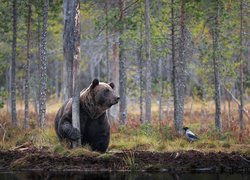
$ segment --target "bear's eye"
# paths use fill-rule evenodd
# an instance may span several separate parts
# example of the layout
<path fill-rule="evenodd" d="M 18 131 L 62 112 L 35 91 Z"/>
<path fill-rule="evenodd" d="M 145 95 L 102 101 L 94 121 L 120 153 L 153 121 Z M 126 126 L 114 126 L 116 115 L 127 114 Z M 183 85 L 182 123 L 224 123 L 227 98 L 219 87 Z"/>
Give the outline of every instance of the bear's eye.
<path fill-rule="evenodd" d="M 109 89 L 105 89 L 104 93 L 105 95 L 109 94 L 110 90 L 109 92 Z"/>

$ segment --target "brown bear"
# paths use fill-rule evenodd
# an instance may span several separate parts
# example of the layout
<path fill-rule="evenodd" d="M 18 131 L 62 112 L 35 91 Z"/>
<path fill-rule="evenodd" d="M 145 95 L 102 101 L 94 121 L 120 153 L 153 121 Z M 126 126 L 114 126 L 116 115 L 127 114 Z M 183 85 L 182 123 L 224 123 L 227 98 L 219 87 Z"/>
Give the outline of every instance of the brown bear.
<path fill-rule="evenodd" d="M 57 135 L 61 141 L 66 140 L 70 142 L 75 141 L 81 138 L 82 145 L 90 145 L 91 149 L 95 151 L 104 152 L 107 150 L 109 144 L 110 136 L 110 126 L 107 117 L 106 112 L 112 105 L 117 104 L 120 98 L 114 94 L 114 83 L 109 83 L 99 82 L 99 79 L 94 79 L 91 84 L 87 89 L 81 91 L 80 96 L 80 128 L 81 134 L 77 129 L 72 127 L 72 98 L 66 101 L 63 105 L 59 110 L 55 118 L 55 128 Z"/>

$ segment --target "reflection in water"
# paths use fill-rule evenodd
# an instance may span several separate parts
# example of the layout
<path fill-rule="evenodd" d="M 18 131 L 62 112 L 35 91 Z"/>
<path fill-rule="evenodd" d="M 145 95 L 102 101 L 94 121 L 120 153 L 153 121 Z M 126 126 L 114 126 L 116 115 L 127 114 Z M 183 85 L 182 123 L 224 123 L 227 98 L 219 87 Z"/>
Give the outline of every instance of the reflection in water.
<path fill-rule="evenodd" d="M 93 180 L 187 180 L 185 179 L 192 180 L 250 180 L 250 174 L 216 174 L 194 173 L 173 174 L 165 172 L 152 173 L 140 172 L 52 172 L 0 172 L 0 180 L 78 180 L 82 179 Z"/>

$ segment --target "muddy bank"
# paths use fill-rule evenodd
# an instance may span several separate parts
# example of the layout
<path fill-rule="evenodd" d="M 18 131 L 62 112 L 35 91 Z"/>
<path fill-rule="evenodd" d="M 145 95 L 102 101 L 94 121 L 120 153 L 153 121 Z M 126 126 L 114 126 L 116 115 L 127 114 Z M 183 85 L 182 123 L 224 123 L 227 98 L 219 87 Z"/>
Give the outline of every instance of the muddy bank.
<path fill-rule="evenodd" d="M 244 155 L 234 152 L 232 153 L 216 152 L 205 153 L 197 151 L 184 151 L 169 153 L 171 152 L 158 153 L 160 152 L 138 151 L 109 152 L 105 154 L 99 154 L 94 156 L 90 155 L 70 156 L 63 156 L 55 153 L 51 153 L 45 149 L 38 149 L 34 147 L 5 151 L 0 151 L 0 170 L 28 170 L 51 171 L 111 171 L 134 170 L 157 171 L 182 172 L 191 172 L 196 171 L 200 172 L 204 171 L 211 172 L 230 172 L 234 173 L 239 172 L 250 173 L 250 156 Z"/>

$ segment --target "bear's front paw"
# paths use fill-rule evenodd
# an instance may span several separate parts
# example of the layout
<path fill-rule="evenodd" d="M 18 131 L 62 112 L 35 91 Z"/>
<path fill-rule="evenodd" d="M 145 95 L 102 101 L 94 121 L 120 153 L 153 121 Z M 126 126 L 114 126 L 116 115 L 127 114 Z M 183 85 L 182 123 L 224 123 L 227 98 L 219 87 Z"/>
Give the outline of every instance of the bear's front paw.
<path fill-rule="evenodd" d="M 81 135 L 78 129 L 77 128 L 73 128 L 71 134 L 70 135 L 70 139 L 73 141 L 75 141 L 81 138 Z"/>

